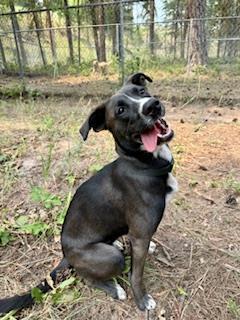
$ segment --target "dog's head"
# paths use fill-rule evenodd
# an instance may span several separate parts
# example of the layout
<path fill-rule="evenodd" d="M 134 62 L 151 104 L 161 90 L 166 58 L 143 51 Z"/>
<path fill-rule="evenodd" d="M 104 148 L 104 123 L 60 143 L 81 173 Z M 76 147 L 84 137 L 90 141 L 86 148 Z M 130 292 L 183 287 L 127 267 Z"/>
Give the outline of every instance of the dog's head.
<path fill-rule="evenodd" d="M 152 82 L 152 79 L 143 73 L 137 73 L 129 77 L 129 78 L 121 89 L 107 101 L 96 108 L 90 115 L 81 128 L 80 133 L 85 141 L 91 128 L 96 132 L 106 129 L 112 133 L 117 145 L 124 150 L 137 151 L 144 151 L 152 153 L 156 150 L 159 145 L 169 142 L 173 136 L 173 132 L 169 127 L 163 117 L 165 114 L 165 109 L 162 103 L 156 98 L 150 95 L 146 87 L 147 81 Z"/>

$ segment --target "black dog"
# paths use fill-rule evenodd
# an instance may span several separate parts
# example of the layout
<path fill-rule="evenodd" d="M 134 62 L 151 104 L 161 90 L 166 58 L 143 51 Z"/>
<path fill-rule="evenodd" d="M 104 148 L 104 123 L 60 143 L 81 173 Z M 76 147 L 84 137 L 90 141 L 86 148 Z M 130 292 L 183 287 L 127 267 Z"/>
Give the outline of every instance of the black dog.
<path fill-rule="evenodd" d="M 164 107 L 159 100 L 150 95 L 146 88 L 146 80 L 153 82 L 150 78 L 142 73 L 138 73 L 131 76 L 123 87 L 106 102 L 97 107 L 90 115 L 79 131 L 85 141 L 91 128 L 97 132 L 105 129 L 111 131 L 116 143 L 116 150 L 119 155 L 118 159 L 107 165 L 103 169 L 80 186 L 76 192 L 69 207 L 62 230 L 61 239 L 64 258 L 60 263 L 51 273 L 51 278 L 55 281 L 57 271 L 65 267 L 72 267 L 95 287 L 100 288 L 115 298 L 126 299 L 126 294 L 122 287 L 111 280 L 114 277 L 121 274 L 124 269 L 124 257 L 118 248 L 114 244 L 114 240 L 127 233 L 131 244 L 131 285 L 136 303 L 140 310 L 154 309 L 156 304 L 152 297 L 146 293 L 142 280 L 145 261 L 151 239 L 162 218 L 166 203 L 169 197 L 177 188 L 177 183 L 171 172 L 173 165 L 173 159 L 167 144 L 173 137 L 173 132 L 162 118 L 165 113 Z M 35 303 L 30 293 L 21 296 L 17 296 L 0 301 L 0 312 L 5 313 L 13 309 L 19 309 Z M 45 279 L 38 287 L 44 293 L 52 288 Z"/>

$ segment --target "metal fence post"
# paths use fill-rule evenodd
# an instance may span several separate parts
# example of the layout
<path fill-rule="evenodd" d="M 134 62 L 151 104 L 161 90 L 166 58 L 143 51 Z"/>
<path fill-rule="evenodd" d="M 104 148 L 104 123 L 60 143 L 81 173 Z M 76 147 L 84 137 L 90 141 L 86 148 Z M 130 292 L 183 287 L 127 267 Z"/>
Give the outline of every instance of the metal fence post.
<path fill-rule="evenodd" d="M 124 48 L 124 9 L 122 0 L 121 0 L 120 5 L 120 17 L 119 34 L 119 58 L 120 68 L 121 84 L 123 84 L 124 83 L 125 75 L 124 62 L 125 64 L 125 58 L 124 53 L 125 55 Z"/>

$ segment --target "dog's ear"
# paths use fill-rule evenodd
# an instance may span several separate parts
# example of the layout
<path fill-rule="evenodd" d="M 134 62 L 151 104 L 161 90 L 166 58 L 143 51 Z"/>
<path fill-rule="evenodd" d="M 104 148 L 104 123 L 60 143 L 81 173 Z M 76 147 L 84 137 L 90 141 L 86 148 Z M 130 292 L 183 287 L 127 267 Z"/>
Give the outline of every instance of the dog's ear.
<path fill-rule="evenodd" d="M 84 141 L 87 139 L 89 131 L 92 129 L 96 132 L 106 129 L 105 116 L 106 107 L 106 103 L 102 103 L 104 104 L 99 105 L 89 116 L 82 126 L 79 131 L 82 136 Z"/>
<path fill-rule="evenodd" d="M 126 83 L 131 83 L 137 85 L 146 86 L 146 79 L 148 82 L 152 82 L 152 79 L 148 76 L 143 73 L 137 73 L 132 75 L 128 78 Z"/>

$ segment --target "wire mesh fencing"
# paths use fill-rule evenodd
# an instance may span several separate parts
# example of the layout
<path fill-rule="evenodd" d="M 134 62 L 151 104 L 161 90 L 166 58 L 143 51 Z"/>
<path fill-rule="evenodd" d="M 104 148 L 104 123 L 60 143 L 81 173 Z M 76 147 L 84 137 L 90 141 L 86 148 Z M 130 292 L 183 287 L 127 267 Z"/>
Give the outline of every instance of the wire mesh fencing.
<path fill-rule="evenodd" d="M 140 69 L 144 70 L 149 69 L 160 68 L 165 63 L 175 64 L 179 62 L 185 65 L 189 63 L 190 57 L 190 36 L 194 31 L 196 19 L 157 20 L 156 7 L 153 16 L 146 5 L 149 1 L 114 1 L 111 2 L 53 9 L 37 9 L 25 11 L 18 13 L 2 13 L 0 23 L 0 71 L 6 73 L 17 72 L 22 76 L 30 74 L 48 74 L 55 76 L 60 74 L 73 73 L 87 75 L 93 72 L 104 77 L 108 74 L 116 74 L 123 79 L 125 75 Z M 228 17 L 217 17 L 201 19 L 201 23 L 204 28 L 206 47 L 209 64 L 217 62 L 221 66 L 228 64 L 232 65 L 239 64 L 240 52 L 240 16 L 232 16 Z"/>

